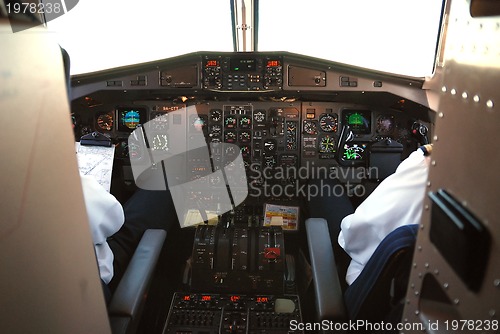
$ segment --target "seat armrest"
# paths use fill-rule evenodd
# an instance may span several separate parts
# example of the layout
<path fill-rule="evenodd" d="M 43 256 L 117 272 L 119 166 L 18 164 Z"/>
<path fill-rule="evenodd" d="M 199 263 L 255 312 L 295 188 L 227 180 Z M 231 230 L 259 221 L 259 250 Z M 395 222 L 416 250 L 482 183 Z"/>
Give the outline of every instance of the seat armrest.
<path fill-rule="evenodd" d="M 166 237 L 166 231 L 159 229 L 150 229 L 145 231 L 131 260 L 111 300 L 108 308 L 108 312 L 111 319 L 111 324 L 117 322 L 112 319 L 122 317 L 132 322 L 137 321 L 140 316 L 144 302 L 144 296 L 145 296 L 155 269 L 162 248 Z M 122 329 L 116 332 L 113 328 L 113 333 L 122 332 Z"/>
<path fill-rule="evenodd" d="M 325 320 L 344 321 L 347 319 L 342 290 L 338 274 L 328 227 L 326 220 L 322 218 L 310 218 L 306 220 L 306 228 L 309 251 L 312 269 L 316 307 L 319 321 Z"/>

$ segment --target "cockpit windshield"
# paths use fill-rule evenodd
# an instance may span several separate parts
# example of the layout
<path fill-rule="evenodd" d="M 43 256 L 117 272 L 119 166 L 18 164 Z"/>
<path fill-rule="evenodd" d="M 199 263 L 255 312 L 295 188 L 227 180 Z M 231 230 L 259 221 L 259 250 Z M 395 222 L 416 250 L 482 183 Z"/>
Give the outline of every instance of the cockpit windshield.
<path fill-rule="evenodd" d="M 87 0 L 79 2 L 77 6 L 66 14 L 47 23 L 49 30 L 56 32 L 60 43 L 72 57 L 72 74 L 86 73 L 109 68 L 167 58 L 195 51 L 236 51 L 237 43 L 233 33 L 237 34 L 239 29 L 248 29 L 256 38 L 251 51 L 286 51 L 386 72 L 415 77 L 430 76 L 433 72 L 442 14 L 442 1 L 430 0 L 350 0 L 342 1 L 320 0 L 297 1 L 279 0 L 243 0 L 217 1 L 195 0 L 173 1 L 145 0 L 140 2 L 127 0 Z M 242 8 L 248 11 L 251 19 L 243 24 L 235 18 Z"/>

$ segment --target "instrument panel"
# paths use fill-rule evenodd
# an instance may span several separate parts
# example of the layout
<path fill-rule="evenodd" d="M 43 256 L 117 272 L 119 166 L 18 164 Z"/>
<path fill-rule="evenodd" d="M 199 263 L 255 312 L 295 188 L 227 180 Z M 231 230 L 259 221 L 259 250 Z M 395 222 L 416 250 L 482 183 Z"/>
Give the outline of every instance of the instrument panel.
<path fill-rule="evenodd" d="M 222 143 L 234 144 L 240 152 L 233 152 L 234 146 L 229 145 L 221 152 L 215 150 L 211 152 L 214 159 L 222 159 L 241 152 L 249 175 L 277 174 L 272 171 L 276 169 L 304 168 L 308 169 L 320 166 L 332 167 L 353 166 L 368 167 L 370 162 L 370 149 L 372 144 L 389 139 L 402 145 L 402 160 L 417 147 L 418 138 L 413 135 L 414 124 L 422 122 L 412 115 L 388 109 L 374 108 L 368 105 L 348 103 L 332 102 L 220 101 L 200 101 L 183 103 L 148 101 L 137 100 L 127 104 L 104 104 L 73 114 L 76 138 L 88 132 L 97 131 L 109 136 L 117 147 L 116 158 L 126 161 L 130 159 L 139 159 L 146 154 L 138 139 L 134 141 L 132 131 L 139 126 L 144 127 L 149 139 L 148 146 L 153 150 L 169 151 L 173 142 L 178 146 L 181 141 L 186 143 L 185 150 L 190 150 L 189 144 L 197 136 L 203 136 L 207 145 Z M 352 137 L 340 147 L 341 131 L 344 126 L 349 126 Z M 271 177 L 272 182 L 294 182 L 288 177 Z M 264 181 L 252 177 L 253 182 L 258 184 Z"/>
<path fill-rule="evenodd" d="M 212 53 L 202 52 L 145 64 L 74 77 L 72 84 L 72 116 L 76 140 L 87 133 L 98 131 L 111 138 L 115 146 L 115 161 L 123 170 L 120 174 L 127 184 L 133 184 L 131 167 L 135 161 L 147 161 L 148 157 L 175 155 L 186 164 L 176 182 L 185 183 L 196 180 L 224 194 L 229 183 L 238 184 L 242 194 L 248 189 L 248 198 L 234 210 L 234 221 L 248 222 L 248 226 L 260 226 L 262 222 L 263 204 L 295 205 L 302 202 L 299 195 L 307 181 L 319 175 L 343 175 L 340 182 L 358 184 L 374 181 L 378 182 L 394 171 L 395 167 L 425 140 L 421 134 L 427 131 L 432 120 L 425 93 L 418 81 L 284 52 Z M 236 156 L 241 156 L 245 171 L 236 181 L 219 174 L 218 170 L 234 170 L 232 163 Z M 194 193 L 186 200 L 219 203 L 218 199 Z M 194 153 L 200 145 L 208 147 L 208 157 Z M 373 168 L 380 169 L 382 173 L 372 173 Z M 145 135 L 137 135 L 138 127 Z"/>

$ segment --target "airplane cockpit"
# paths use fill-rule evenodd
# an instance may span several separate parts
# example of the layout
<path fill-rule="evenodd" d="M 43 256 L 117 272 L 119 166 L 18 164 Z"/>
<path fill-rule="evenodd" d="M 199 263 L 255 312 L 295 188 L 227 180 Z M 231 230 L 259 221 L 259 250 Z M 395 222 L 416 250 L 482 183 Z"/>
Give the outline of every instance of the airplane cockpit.
<path fill-rule="evenodd" d="M 167 12 L 161 23 L 154 14 L 142 23 L 143 7 L 128 17 L 126 4 L 115 8 L 124 18 L 136 18 L 125 27 L 110 20 L 100 27 L 98 21 L 112 14 L 98 9 L 99 3 L 44 1 L 0 1 L 0 37 L 5 59 L 0 66 L 0 103 L 8 121 L 0 141 L 7 158 L 2 161 L 2 215 L 7 219 L 0 231 L 1 269 L 5 282 L 0 284 L 5 314 L 0 317 L 9 332 L 198 334 L 221 333 L 397 333 L 498 332 L 500 307 L 499 243 L 497 168 L 500 163 L 494 144 L 499 129 L 496 86 L 499 76 L 499 6 L 488 0 L 450 0 L 402 5 L 386 9 L 403 28 L 373 18 L 375 7 L 363 1 L 337 8 L 318 1 L 296 5 L 283 1 L 234 0 L 217 3 L 189 1 L 184 4 L 155 4 Z M 112 232 L 96 244 L 93 226 L 89 230 L 89 198 L 80 178 L 91 177 L 123 207 L 127 226 L 130 203 L 140 191 L 170 198 L 152 208 L 153 199 L 137 203 L 141 222 L 160 217 L 158 212 L 168 210 L 167 227 L 149 227 L 143 231 L 117 283 L 110 290 L 104 281 L 98 245 L 117 243 Z M 95 15 L 96 35 L 80 36 L 79 6 Z M 372 247 L 354 281 L 346 279 L 363 246 Z M 423 66 L 410 56 L 425 46 L 430 50 Z M 419 176 L 407 164 L 417 153 L 424 173 Z M 387 57 L 389 44 L 396 55 L 379 68 L 370 59 Z M 350 254 L 347 231 L 361 224 Z M 116 57 L 126 49 L 138 60 L 127 63 Z M 426 35 L 420 42 L 404 28 L 422 25 L 414 35 Z M 378 45 L 391 30 L 399 39 Z M 200 17 L 216 17 L 213 27 L 205 26 Z M 201 16 L 191 24 L 181 10 Z M 349 34 L 366 40 L 348 44 Z M 427 24 L 417 21 L 432 10 Z M 142 24 L 149 30 L 147 35 L 136 32 Z M 389 27 L 384 33 L 376 31 L 378 24 Z M 120 46 L 115 53 L 105 45 Z M 358 29 L 363 19 L 371 24 Z"/>

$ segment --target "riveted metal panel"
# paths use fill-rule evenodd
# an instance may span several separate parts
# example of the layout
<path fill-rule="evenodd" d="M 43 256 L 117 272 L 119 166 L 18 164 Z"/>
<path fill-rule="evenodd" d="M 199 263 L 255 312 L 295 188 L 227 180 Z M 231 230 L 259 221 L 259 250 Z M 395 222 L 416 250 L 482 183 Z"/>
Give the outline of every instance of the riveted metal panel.
<path fill-rule="evenodd" d="M 490 235 L 491 244 L 481 286 L 476 292 L 471 290 L 430 239 L 429 233 L 433 225 L 440 222 L 431 220 L 432 202 L 428 196 L 424 203 L 424 211 L 415 251 L 402 322 L 408 327 L 400 333 L 422 333 L 421 325 L 426 333 L 471 332 L 497 333 L 500 316 L 500 173 L 500 46 L 500 17 L 470 17 L 470 0 L 452 0 L 447 19 L 449 23 L 444 47 L 443 62 L 429 85 L 439 97 L 433 144 L 432 162 L 429 173 L 428 192 L 435 192 L 439 189 L 446 189 L 462 206 L 475 215 Z M 458 245 L 446 245 L 452 248 Z"/>

